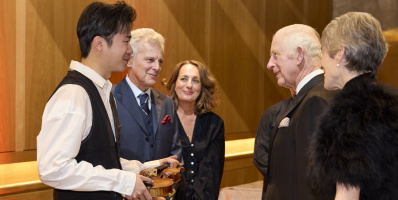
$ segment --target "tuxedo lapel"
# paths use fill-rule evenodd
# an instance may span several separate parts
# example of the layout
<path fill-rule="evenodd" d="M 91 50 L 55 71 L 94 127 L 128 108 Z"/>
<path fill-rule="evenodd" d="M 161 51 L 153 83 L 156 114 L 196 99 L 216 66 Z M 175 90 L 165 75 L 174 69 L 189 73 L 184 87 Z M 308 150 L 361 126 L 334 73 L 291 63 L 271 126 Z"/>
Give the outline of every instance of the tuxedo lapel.
<path fill-rule="evenodd" d="M 280 115 L 277 120 L 277 124 L 275 125 L 279 125 L 279 123 L 295 109 L 304 98 L 310 89 L 314 87 L 316 85 L 323 80 L 324 75 L 322 74 L 320 74 L 311 79 L 300 91 L 298 95 L 292 100 L 285 111 L 282 112 L 284 113 Z"/>
<path fill-rule="evenodd" d="M 282 114 L 278 117 L 276 122 L 277 122 L 273 128 L 271 135 L 269 147 L 268 166 L 270 166 L 270 162 L 272 149 L 274 141 L 278 131 L 278 127 L 281 121 L 291 113 L 296 108 L 297 108 L 300 103 L 304 98 L 310 89 L 311 89 L 316 85 L 323 80 L 324 76 L 323 74 L 320 74 L 311 79 L 300 91 L 298 95 L 290 102 L 285 111 L 282 111 Z M 267 172 L 268 179 L 270 178 L 268 173 Z"/>
<path fill-rule="evenodd" d="M 119 94 L 117 98 L 119 102 L 123 105 L 130 114 L 135 121 L 139 124 L 144 133 L 148 135 L 146 127 L 143 119 L 140 113 L 141 111 L 142 113 L 141 109 L 138 104 L 134 94 L 130 87 L 129 86 L 125 78 L 119 83 L 121 84 L 119 89 L 114 92 L 116 92 L 120 93 Z"/>

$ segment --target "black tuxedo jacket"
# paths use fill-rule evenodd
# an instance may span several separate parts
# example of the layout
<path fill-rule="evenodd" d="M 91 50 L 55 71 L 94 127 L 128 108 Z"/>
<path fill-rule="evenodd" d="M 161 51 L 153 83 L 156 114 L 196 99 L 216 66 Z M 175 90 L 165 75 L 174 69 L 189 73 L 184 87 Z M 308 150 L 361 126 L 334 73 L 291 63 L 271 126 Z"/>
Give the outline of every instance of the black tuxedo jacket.
<path fill-rule="evenodd" d="M 272 130 L 269 151 L 269 164 L 267 176 L 268 184 L 267 190 L 265 194 L 265 199 L 274 200 L 282 199 L 297 200 L 309 200 L 314 199 L 306 180 L 306 173 L 308 162 L 308 154 L 307 150 L 309 145 L 310 140 L 315 131 L 317 124 L 322 113 L 327 106 L 329 101 L 333 98 L 334 92 L 328 91 L 324 89 L 324 77 L 323 74 L 314 76 L 299 92 L 284 111 L 278 116 L 277 123 Z M 278 126 L 283 119 L 285 122 L 287 117 L 290 121 L 287 126 Z"/>

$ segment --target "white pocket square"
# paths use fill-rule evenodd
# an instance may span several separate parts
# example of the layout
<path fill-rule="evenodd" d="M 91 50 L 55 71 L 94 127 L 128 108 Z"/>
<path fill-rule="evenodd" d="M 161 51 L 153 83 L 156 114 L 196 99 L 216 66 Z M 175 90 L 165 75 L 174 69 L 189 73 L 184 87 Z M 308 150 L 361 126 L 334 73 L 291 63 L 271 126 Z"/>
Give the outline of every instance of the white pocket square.
<path fill-rule="evenodd" d="M 290 119 L 287 117 L 285 117 L 280 123 L 278 127 L 279 128 L 284 127 L 288 127 L 290 122 Z"/>

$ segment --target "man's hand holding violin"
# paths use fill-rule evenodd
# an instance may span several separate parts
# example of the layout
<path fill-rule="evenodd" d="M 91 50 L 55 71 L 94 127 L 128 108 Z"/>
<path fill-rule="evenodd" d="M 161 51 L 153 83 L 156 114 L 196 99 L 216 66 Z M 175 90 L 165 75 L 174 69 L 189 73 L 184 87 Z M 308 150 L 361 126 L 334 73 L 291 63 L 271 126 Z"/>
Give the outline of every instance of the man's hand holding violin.
<path fill-rule="evenodd" d="M 156 197 L 152 198 L 147 188 L 143 182 L 145 182 L 144 181 L 149 183 L 154 184 L 154 181 L 150 178 L 141 175 L 137 175 L 135 186 L 132 194 L 130 195 L 126 195 L 125 199 L 132 200 L 153 200 L 151 199 L 158 200 L 162 200 L 166 198 L 160 197 Z M 178 167 L 180 163 L 176 159 L 178 158 L 177 154 L 169 157 L 165 158 L 159 160 L 160 164 L 160 165 L 169 164 L 170 168 L 174 168 Z"/>
<path fill-rule="evenodd" d="M 176 155 L 174 155 L 167 158 L 165 158 L 158 160 L 160 161 L 160 165 L 169 164 L 170 168 L 176 168 L 179 164 L 178 160 L 175 160 L 179 157 Z"/>

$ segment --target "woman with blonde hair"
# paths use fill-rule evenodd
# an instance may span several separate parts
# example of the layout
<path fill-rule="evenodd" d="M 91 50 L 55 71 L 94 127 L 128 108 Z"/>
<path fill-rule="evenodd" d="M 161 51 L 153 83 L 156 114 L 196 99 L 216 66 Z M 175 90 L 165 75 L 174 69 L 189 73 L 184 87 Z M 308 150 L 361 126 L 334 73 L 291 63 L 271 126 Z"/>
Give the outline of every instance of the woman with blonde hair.
<path fill-rule="evenodd" d="M 330 22 L 323 31 L 321 39 L 323 56 L 322 61 L 322 67 L 325 72 L 325 82 L 324 87 L 329 90 L 341 90 L 329 106 L 319 124 L 319 128 L 312 141 L 310 149 L 309 180 L 318 199 L 398 199 L 398 95 L 397 90 L 379 83 L 376 78 L 379 67 L 385 58 L 388 47 L 382 32 L 380 24 L 373 16 L 367 13 L 351 12 L 338 17 Z"/>

